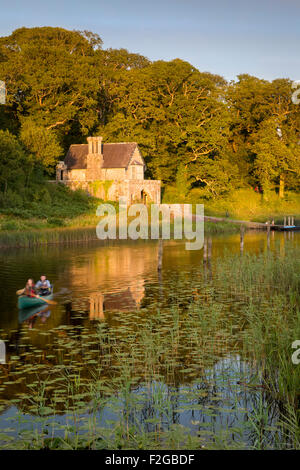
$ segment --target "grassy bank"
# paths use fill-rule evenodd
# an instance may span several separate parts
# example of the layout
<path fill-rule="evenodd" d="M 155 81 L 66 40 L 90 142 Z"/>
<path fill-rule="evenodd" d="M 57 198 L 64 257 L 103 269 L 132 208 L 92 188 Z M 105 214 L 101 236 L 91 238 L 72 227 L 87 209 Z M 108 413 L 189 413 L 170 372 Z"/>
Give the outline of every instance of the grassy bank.
<path fill-rule="evenodd" d="M 8 192 L 5 198 L 0 199 L 0 231 L 23 231 L 47 229 L 62 227 L 71 227 L 92 226 L 96 224 L 96 218 L 95 214 L 97 206 L 102 201 L 96 198 L 90 197 L 83 191 L 71 191 L 67 186 L 47 183 L 43 185 L 39 185 L 37 189 L 29 194 L 22 198 L 17 194 Z"/>
<path fill-rule="evenodd" d="M 38 185 L 38 190 L 32 192 L 32 198 L 27 194 L 22 198 L 14 193 L 9 193 L 0 203 L 0 247 L 17 246 L 27 247 L 40 244 L 63 243 L 79 241 L 88 241 L 96 238 L 95 228 L 100 219 L 96 216 L 96 209 L 102 200 L 88 196 L 83 190 L 71 191 L 67 186 L 46 183 Z"/>
<path fill-rule="evenodd" d="M 7 207 L 0 207 L 0 247 L 11 246 L 31 246 L 36 244 L 73 242 L 77 241 L 90 240 L 95 238 L 95 228 L 100 219 L 96 215 L 96 208 L 103 201 L 88 196 L 82 191 L 70 191 L 66 186 L 48 184 L 36 200 L 29 202 L 23 202 L 23 206 L 13 205 L 13 200 L 6 201 Z M 250 189 L 243 189 L 218 199 L 205 201 L 197 198 L 197 193 L 192 191 L 184 201 L 188 203 L 204 203 L 205 215 L 242 220 L 248 220 L 262 222 L 273 219 L 277 223 L 282 224 L 284 215 L 294 215 L 296 224 L 300 225 L 300 195 L 293 193 L 286 193 L 286 197 L 282 200 L 274 193 L 269 195 L 267 199 L 263 199 L 261 195 Z M 205 222 L 205 234 L 226 233 L 234 233 L 240 230 L 239 226 L 232 223 L 222 222 L 217 223 Z M 172 202 L 172 192 L 167 188 L 165 192 L 163 202 L 169 203 L 178 202 L 178 194 Z"/>
<path fill-rule="evenodd" d="M 210 216 L 223 217 L 227 217 L 231 219 L 264 222 L 274 218 L 275 223 L 283 224 L 283 217 L 287 215 L 292 215 L 296 216 L 296 220 L 300 225 L 300 197 L 299 193 L 287 192 L 282 200 L 277 193 L 273 192 L 263 196 L 249 187 L 244 189 L 236 190 L 226 195 L 213 199 L 205 199 L 201 198 L 201 191 L 194 189 L 184 198 L 182 198 L 182 202 L 191 203 L 200 203 L 204 204 L 205 210 L 205 215 Z M 178 202 L 178 192 L 173 188 L 166 187 L 164 194 L 163 202 L 168 203 L 173 203 Z"/>
<path fill-rule="evenodd" d="M 36 194 L 32 192 L 32 198 L 24 200 L 14 193 L 8 195 L 5 200 L 0 200 L 0 231 L 26 231 L 68 227 L 66 228 L 95 227 L 99 220 L 96 215 L 96 208 L 103 201 L 89 196 L 84 191 L 71 191 L 65 185 L 44 184 Z M 285 199 L 280 199 L 277 194 L 271 193 L 265 198 L 251 189 L 234 190 L 231 194 L 215 199 L 203 200 L 195 189 L 179 201 L 194 204 L 200 203 L 204 205 L 205 215 L 209 216 L 224 217 L 231 219 L 263 222 L 274 218 L 276 223 L 282 223 L 284 215 L 296 215 L 296 222 L 300 223 L 300 195 L 295 193 L 286 193 Z M 178 203 L 178 192 L 174 192 L 171 188 L 166 188 L 164 192 L 163 203 Z M 230 230 L 230 223 L 221 224 L 217 227 L 208 222 L 207 227 L 209 232 Z M 116 205 L 116 203 L 108 201 Z"/>

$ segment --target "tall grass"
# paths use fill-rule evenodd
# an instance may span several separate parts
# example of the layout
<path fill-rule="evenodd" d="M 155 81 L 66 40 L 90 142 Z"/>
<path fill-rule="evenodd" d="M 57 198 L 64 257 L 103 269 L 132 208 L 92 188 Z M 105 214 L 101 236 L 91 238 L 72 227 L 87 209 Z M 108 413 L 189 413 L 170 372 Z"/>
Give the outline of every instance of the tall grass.
<path fill-rule="evenodd" d="M 255 256 L 246 255 L 242 257 L 230 258 L 230 269 L 228 269 L 228 258 L 219 262 L 217 268 L 217 277 L 230 296 L 235 297 L 241 294 L 246 302 L 240 310 L 241 317 L 245 322 L 245 329 L 243 333 L 243 339 L 244 347 L 261 366 L 264 373 L 265 386 L 270 390 L 271 394 L 288 407 L 292 405 L 298 410 L 300 402 L 300 369 L 292 362 L 291 357 L 293 352 L 292 345 L 293 341 L 300 338 L 300 249 L 291 246 L 286 248 L 285 255 L 280 254 L 279 246 L 275 251 Z"/>
<path fill-rule="evenodd" d="M 53 228 L 47 228 L 47 226 L 42 226 L 38 228 L 10 230 L 0 230 L 0 248 L 9 247 L 29 247 L 48 244 L 64 243 L 87 242 L 98 239 L 96 233 L 96 226 L 100 219 L 95 214 L 90 216 L 80 217 L 68 222 L 69 226 Z M 216 224 L 205 221 L 205 234 L 212 234 L 225 233 L 223 234 L 237 233 L 241 228 L 233 224 L 221 223 Z M 171 225 L 171 238 L 173 234 L 173 228 Z M 151 236 L 149 227 L 149 238 Z"/>
<path fill-rule="evenodd" d="M 88 242 L 97 239 L 95 228 L 80 228 L 76 229 L 72 228 L 62 228 L 38 230 L 16 231 L 0 231 L 0 248 L 11 247 L 29 247 L 47 244 L 55 244 L 66 243 L 64 244 L 79 242 Z"/>

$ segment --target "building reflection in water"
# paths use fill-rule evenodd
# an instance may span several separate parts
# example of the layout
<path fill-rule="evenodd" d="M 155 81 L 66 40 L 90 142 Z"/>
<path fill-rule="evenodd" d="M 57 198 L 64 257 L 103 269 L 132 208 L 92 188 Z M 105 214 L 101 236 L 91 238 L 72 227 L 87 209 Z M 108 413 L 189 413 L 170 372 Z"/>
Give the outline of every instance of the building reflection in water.
<path fill-rule="evenodd" d="M 130 311 L 139 310 L 141 302 L 144 296 L 144 286 L 142 285 L 142 281 L 138 281 L 134 289 L 130 288 L 114 293 L 96 293 L 91 295 L 89 301 L 89 316 L 90 320 L 100 320 L 105 318 L 104 314 L 105 312 L 124 311 Z"/>
<path fill-rule="evenodd" d="M 122 311 L 131 311 L 139 309 L 145 294 L 145 282 L 157 275 L 157 243 L 148 243 L 150 244 L 136 247 L 130 245 L 103 247 L 93 250 L 83 262 L 77 258 L 71 266 L 67 275 L 69 282 L 69 289 L 72 293 L 72 310 L 81 310 L 88 311 L 90 320 L 103 320 L 105 312 Z"/>

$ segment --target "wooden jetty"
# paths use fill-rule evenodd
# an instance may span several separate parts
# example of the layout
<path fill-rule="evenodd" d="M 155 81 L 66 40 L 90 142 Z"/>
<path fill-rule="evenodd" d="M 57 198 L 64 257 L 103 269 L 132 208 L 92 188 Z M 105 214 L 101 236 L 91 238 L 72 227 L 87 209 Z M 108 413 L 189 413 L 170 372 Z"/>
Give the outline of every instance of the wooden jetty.
<path fill-rule="evenodd" d="M 204 216 L 204 220 L 214 223 L 225 222 L 234 224 L 241 225 L 250 229 L 280 231 L 300 231 L 300 226 L 294 225 L 294 216 L 289 216 L 284 217 L 284 221 L 283 225 L 275 224 L 269 221 L 265 223 L 246 221 L 242 220 L 237 220 L 231 219 L 224 217 L 223 218 L 210 216 Z"/>
<path fill-rule="evenodd" d="M 203 216 L 191 214 L 192 220 L 201 220 L 208 221 L 214 223 L 224 222 L 242 226 L 246 228 L 251 229 L 271 231 L 300 231 L 300 225 L 298 226 L 294 225 L 295 217 L 293 216 L 284 216 L 283 224 L 275 224 L 273 220 L 269 220 L 264 223 L 260 222 L 257 222 L 231 219 L 227 217 Z M 180 204 L 182 211 L 183 205 L 184 204 Z M 181 216 L 182 212 L 180 210 L 179 215 Z"/>

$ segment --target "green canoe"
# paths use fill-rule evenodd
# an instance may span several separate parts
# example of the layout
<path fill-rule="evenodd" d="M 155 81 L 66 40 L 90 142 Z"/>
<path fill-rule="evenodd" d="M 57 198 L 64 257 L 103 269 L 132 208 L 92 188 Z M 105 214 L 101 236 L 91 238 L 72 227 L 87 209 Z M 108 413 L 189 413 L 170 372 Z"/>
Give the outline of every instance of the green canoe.
<path fill-rule="evenodd" d="M 42 299 L 49 300 L 51 300 L 53 297 L 53 291 L 50 295 L 39 298 L 24 296 L 20 296 L 18 300 L 18 308 L 21 309 L 34 307 L 40 305 L 44 305 L 48 302 L 46 302 Z"/>

